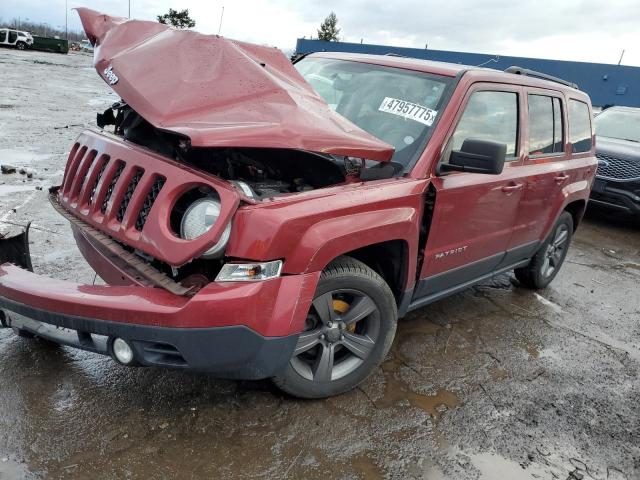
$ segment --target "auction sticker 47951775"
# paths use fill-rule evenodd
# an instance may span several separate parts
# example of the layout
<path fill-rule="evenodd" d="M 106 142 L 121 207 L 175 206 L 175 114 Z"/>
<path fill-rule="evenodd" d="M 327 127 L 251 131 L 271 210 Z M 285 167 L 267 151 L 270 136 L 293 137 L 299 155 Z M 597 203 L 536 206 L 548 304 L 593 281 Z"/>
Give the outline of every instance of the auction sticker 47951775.
<path fill-rule="evenodd" d="M 432 125 L 438 112 L 432 109 L 411 102 L 389 97 L 385 97 L 378 110 L 396 115 L 422 123 L 428 126 Z"/>

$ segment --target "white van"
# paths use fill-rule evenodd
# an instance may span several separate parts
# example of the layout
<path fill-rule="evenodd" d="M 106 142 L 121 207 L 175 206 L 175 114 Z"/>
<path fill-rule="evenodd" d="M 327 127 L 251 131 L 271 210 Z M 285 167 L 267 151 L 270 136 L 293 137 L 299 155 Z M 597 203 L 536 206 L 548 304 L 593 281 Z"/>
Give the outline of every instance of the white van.
<path fill-rule="evenodd" d="M 5 29 L 0 29 L 0 46 L 5 46 L 14 47 L 20 50 L 23 50 L 33 45 L 33 38 L 31 34 L 27 32 L 11 29 Z"/>

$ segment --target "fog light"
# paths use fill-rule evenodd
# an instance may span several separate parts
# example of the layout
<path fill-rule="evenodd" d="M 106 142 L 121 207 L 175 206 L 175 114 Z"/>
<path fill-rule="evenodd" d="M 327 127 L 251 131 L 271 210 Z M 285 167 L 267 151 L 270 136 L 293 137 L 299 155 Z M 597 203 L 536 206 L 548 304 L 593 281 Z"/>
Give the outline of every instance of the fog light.
<path fill-rule="evenodd" d="M 124 365 L 128 365 L 132 363 L 134 358 L 134 354 L 133 350 L 126 341 L 120 338 L 116 338 L 113 342 L 112 347 L 114 355 L 117 361 Z"/>

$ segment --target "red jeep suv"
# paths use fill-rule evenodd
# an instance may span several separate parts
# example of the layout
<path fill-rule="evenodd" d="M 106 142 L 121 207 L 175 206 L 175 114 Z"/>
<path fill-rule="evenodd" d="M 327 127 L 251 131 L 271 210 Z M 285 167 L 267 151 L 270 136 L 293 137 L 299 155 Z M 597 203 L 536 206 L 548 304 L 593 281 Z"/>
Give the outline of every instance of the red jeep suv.
<path fill-rule="evenodd" d="M 107 285 L 83 285 L 36 276 L 31 270 L 26 233 L 3 241 L 0 292 L 3 323 L 21 335 L 42 337 L 59 343 L 109 355 L 122 364 L 194 369 L 232 378 L 272 378 L 281 389 L 299 397 L 318 398 L 345 392 L 360 383 L 381 363 L 393 342 L 397 320 L 409 312 L 498 274 L 512 270 L 523 287 L 543 288 L 558 274 L 588 199 L 596 168 L 590 98 L 567 82 L 513 67 L 508 72 L 397 57 L 325 53 L 308 55 L 292 65 L 278 50 L 170 28 L 158 23 L 121 19 L 80 8 L 83 25 L 95 49 L 95 65 L 100 75 L 123 99 L 98 117 L 99 131 L 84 131 L 71 149 L 61 187 L 51 189 L 50 202 L 70 223 L 80 251 Z"/>

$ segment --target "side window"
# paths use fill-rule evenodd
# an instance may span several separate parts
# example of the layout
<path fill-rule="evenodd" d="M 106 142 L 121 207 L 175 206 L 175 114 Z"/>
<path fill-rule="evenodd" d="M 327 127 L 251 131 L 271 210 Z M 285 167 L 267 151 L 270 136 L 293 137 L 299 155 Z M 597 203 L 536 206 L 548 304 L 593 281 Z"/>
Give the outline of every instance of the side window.
<path fill-rule="evenodd" d="M 562 127 L 562 118 L 560 100 L 554 97 L 532 94 L 528 95 L 529 119 L 529 155 L 541 155 L 563 152 Z"/>
<path fill-rule="evenodd" d="M 586 103 L 577 100 L 569 99 L 569 136 L 573 149 L 573 153 L 589 152 L 592 147 L 592 137 L 591 118 L 589 113 L 589 109 Z"/>
<path fill-rule="evenodd" d="M 6 30 L 0 30 L 0 42 L 6 42 L 7 32 Z"/>
<path fill-rule="evenodd" d="M 518 98 L 517 93 L 496 91 L 476 91 L 471 96 L 453 135 L 451 143 L 451 150 L 459 150 L 465 140 L 471 138 L 499 142 L 507 145 L 506 156 L 511 157 L 516 157 L 518 122 Z"/>

